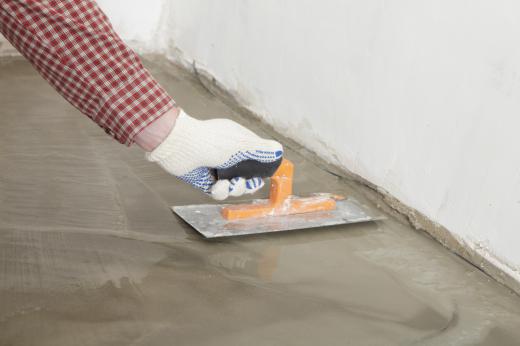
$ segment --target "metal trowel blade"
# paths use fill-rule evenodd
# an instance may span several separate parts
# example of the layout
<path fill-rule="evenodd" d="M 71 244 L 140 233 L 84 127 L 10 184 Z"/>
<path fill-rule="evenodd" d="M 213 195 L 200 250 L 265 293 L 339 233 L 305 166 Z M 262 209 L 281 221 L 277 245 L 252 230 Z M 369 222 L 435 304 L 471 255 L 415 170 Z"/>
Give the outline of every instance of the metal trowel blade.
<path fill-rule="evenodd" d="M 383 215 L 372 211 L 351 197 L 336 203 L 336 209 L 332 211 L 315 212 L 281 216 L 273 216 L 254 218 L 249 219 L 228 221 L 221 216 L 221 208 L 228 205 L 216 205 L 212 204 L 180 206 L 173 206 L 171 210 L 206 238 L 228 237 L 233 236 L 268 233 L 321 227 L 374 221 L 384 219 Z"/>

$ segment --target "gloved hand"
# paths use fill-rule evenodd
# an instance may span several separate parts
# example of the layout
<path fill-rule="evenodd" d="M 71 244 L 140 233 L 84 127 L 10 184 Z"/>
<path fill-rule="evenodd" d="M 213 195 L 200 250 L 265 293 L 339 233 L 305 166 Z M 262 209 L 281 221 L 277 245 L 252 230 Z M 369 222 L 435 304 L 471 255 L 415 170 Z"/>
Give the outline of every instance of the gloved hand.
<path fill-rule="evenodd" d="M 214 199 L 222 200 L 230 196 L 238 196 L 248 193 L 254 193 L 264 185 L 262 178 L 258 177 L 247 179 L 236 177 L 229 180 L 217 180 L 214 174 L 214 169 L 225 169 L 245 160 L 254 160 L 264 163 L 274 162 L 282 157 L 283 149 L 281 144 L 273 140 L 262 139 L 251 131 L 237 123 L 227 119 L 198 120 L 181 111 L 173 129 L 163 142 L 151 152 L 146 154 L 147 160 L 158 163 L 166 171 L 197 188 L 211 195 Z"/>

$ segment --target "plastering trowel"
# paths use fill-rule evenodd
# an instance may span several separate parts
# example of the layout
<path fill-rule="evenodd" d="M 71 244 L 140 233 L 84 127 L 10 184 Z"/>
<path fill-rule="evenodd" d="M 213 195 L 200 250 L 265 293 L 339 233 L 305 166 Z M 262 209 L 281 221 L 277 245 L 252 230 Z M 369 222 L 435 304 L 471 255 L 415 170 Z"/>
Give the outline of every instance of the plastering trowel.
<path fill-rule="evenodd" d="M 327 193 L 316 194 L 309 197 L 300 197 L 292 196 L 292 184 L 294 168 L 293 164 L 287 159 L 281 159 L 271 164 L 262 164 L 255 161 L 244 161 L 233 167 L 215 172 L 219 179 L 228 179 L 237 176 L 248 178 L 255 176 L 270 177 L 270 192 L 269 199 L 254 200 L 251 204 L 230 204 L 218 205 L 214 204 L 179 206 L 172 207 L 173 211 L 205 237 L 210 238 L 274 232 L 373 221 L 383 219 L 381 215 L 373 213 L 354 199 Z"/>

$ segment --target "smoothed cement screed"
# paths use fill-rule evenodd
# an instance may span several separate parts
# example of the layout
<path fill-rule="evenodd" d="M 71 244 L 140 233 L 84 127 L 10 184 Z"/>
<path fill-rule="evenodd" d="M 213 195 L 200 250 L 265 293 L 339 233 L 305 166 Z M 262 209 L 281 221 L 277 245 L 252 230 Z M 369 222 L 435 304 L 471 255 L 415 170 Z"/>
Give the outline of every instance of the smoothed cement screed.
<path fill-rule="evenodd" d="M 515 345 L 520 339 L 520 298 L 432 240 L 391 219 L 374 223 L 329 227 L 318 231 L 310 230 L 207 241 L 171 212 L 168 206 L 209 203 L 205 197 L 144 160 L 142 152 L 119 145 L 57 95 L 25 61 L 15 60 L 1 62 L 0 66 L 0 345 L 409 345 Z M 187 112 L 205 118 L 228 115 L 263 135 L 264 129 L 233 111 L 184 72 L 163 62 L 149 60 L 146 64 Z M 295 190 L 300 196 L 323 190 L 364 199 L 355 186 L 317 168 L 313 163 L 286 147 L 287 155 L 296 165 Z M 262 191 L 258 197 L 265 197 L 268 191 Z"/>

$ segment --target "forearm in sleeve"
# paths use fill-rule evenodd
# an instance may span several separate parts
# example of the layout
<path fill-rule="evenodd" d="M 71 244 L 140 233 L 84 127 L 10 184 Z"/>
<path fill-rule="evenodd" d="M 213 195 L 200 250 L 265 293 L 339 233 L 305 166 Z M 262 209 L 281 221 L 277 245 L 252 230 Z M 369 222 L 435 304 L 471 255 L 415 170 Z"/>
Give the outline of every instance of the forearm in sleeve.
<path fill-rule="evenodd" d="M 107 17 L 93 0 L 1 0 L 0 5 L 0 31 L 34 66 L 43 77 L 65 98 L 74 106 L 89 117 L 107 132 L 123 144 L 130 145 L 139 132 L 175 105 L 173 100 L 143 66 L 138 56 L 121 39 L 114 31 Z"/>

